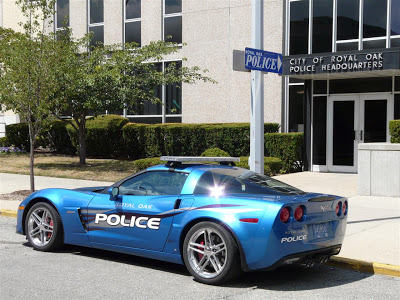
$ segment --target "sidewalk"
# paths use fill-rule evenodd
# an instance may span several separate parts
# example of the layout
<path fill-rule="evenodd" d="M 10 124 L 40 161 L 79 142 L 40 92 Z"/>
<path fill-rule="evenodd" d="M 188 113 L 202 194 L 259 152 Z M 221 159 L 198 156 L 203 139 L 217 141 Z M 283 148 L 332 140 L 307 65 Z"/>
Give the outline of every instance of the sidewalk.
<path fill-rule="evenodd" d="M 323 173 L 303 172 L 299 173 L 276 176 L 277 179 L 297 187 L 305 191 L 341 195 L 349 198 L 349 213 L 346 234 L 340 257 L 369 262 L 400 266 L 400 198 L 357 196 L 357 174 Z M 72 188 L 91 186 L 111 185 L 111 182 L 104 182 L 35 176 L 36 188 L 40 189 L 53 187 Z M 0 195 L 19 190 L 29 190 L 29 176 L 0 173 Z M 20 201 L 0 200 L 0 209 L 17 210 Z"/>

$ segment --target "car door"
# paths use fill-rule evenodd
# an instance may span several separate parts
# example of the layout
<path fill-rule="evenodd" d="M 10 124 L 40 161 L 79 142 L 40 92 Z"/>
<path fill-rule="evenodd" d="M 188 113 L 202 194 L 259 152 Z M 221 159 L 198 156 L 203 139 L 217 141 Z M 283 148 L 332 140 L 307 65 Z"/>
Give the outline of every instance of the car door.
<path fill-rule="evenodd" d="M 171 171 L 148 171 L 128 179 L 117 186 L 119 190 L 117 196 L 113 196 L 107 193 L 100 194 L 92 199 L 88 207 L 88 231 L 90 242 L 95 246 L 96 243 L 144 249 L 158 251 L 162 251 L 171 228 L 174 212 L 174 206 L 179 198 L 182 188 L 187 178 L 187 173 Z"/>

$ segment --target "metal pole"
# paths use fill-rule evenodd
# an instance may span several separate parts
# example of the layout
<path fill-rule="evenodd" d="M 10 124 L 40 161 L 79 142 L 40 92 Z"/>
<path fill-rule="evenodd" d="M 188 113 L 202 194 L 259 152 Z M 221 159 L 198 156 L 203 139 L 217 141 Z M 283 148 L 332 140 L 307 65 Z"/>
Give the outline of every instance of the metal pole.
<path fill-rule="evenodd" d="M 250 155 L 249 162 L 250 170 L 264 175 L 264 87 L 263 72 L 251 70 L 251 113 L 250 136 Z M 252 0 L 252 48 L 263 50 L 263 0 Z"/>

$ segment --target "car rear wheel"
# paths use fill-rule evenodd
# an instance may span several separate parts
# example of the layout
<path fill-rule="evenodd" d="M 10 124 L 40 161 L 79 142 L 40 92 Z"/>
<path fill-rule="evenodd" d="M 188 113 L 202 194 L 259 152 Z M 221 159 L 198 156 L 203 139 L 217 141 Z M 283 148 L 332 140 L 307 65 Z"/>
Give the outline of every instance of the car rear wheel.
<path fill-rule="evenodd" d="M 63 243 L 63 229 L 60 215 L 52 206 L 46 203 L 40 202 L 32 206 L 27 215 L 25 222 L 25 228 L 26 236 L 31 246 L 40 251 L 53 251 L 61 247 Z"/>
<path fill-rule="evenodd" d="M 185 264 L 187 268 L 197 281 L 208 284 L 220 284 L 232 279 L 240 274 L 240 264 L 238 247 L 235 241 L 229 232 L 225 228 L 218 224 L 210 222 L 202 222 L 193 226 L 186 235 L 183 247 L 183 256 Z"/>

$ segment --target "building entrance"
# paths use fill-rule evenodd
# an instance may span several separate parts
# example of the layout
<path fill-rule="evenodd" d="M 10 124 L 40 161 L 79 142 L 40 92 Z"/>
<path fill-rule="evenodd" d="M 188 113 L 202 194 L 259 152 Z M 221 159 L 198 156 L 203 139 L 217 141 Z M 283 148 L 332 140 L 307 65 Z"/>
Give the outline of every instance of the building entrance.
<path fill-rule="evenodd" d="M 393 95 L 384 93 L 379 94 L 357 95 L 337 95 L 328 97 L 327 126 L 327 165 L 328 171 L 339 172 L 357 172 L 358 150 L 358 144 L 363 143 L 386 142 L 390 140 L 388 129 L 389 120 L 393 119 Z"/>

